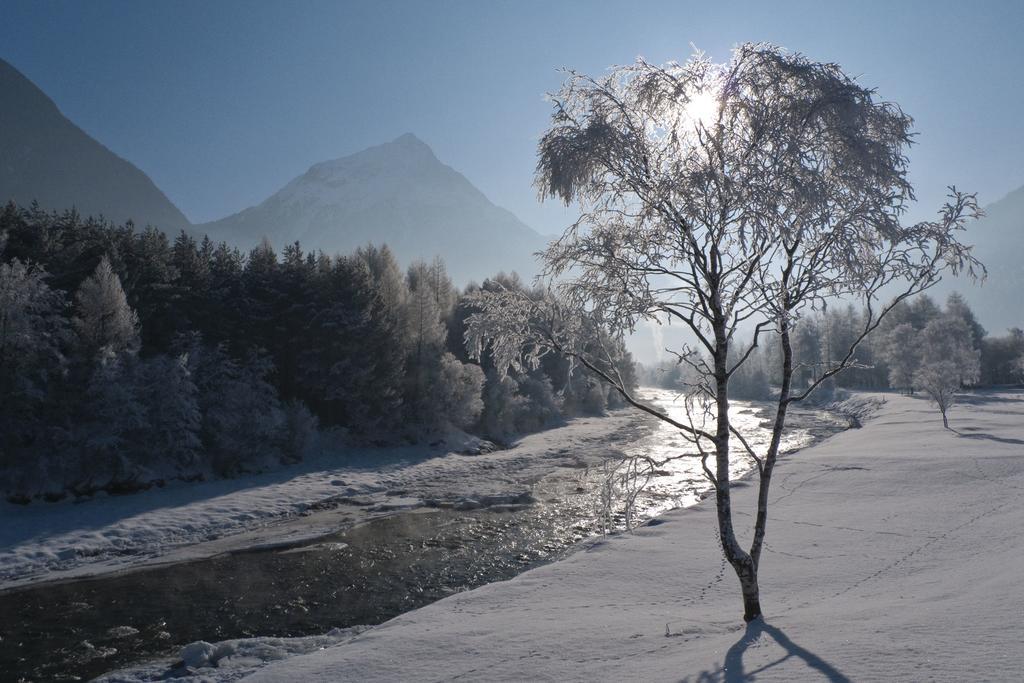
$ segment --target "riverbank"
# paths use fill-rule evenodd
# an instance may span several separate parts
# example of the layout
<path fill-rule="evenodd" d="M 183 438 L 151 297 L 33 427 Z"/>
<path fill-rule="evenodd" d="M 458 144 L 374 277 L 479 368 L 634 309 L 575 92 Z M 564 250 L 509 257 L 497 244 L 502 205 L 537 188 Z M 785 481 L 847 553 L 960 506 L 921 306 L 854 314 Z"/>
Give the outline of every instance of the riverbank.
<path fill-rule="evenodd" d="M 600 417 L 575 418 L 562 426 L 522 437 L 507 449 L 467 456 L 457 444 L 447 451 L 443 447 L 368 448 L 316 454 L 297 465 L 234 479 L 172 485 L 124 496 L 106 496 L 24 506 L 0 501 L 0 593 L 44 582 L 65 581 L 205 559 L 228 553 L 300 546 L 361 523 L 404 512 L 438 509 L 470 510 L 477 509 L 512 510 L 536 503 L 534 487 L 543 480 L 560 480 L 572 490 L 578 477 L 600 478 L 593 469 L 638 452 L 658 458 L 692 449 L 670 426 L 629 408 Z M 692 504 L 707 492 L 707 483 L 694 459 L 670 462 L 637 503 L 639 518 L 647 518 L 676 507 Z M 792 413 L 785 448 L 800 448 L 845 427 L 843 417 L 825 411 L 800 409 Z M 763 407 L 739 402 L 735 418 L 756 446 L 768 436 L 757 424 L 767 424 Z M 685 410 L 672 391 L 645 388 L 644 398 L 674 413 Z M 752 466 L 737 459 L 737 474 Z M 564 491 L 547 493 L 564 498 Z"/>
<path fill-rule="evenodd" d="M 1024 546 L 1018 539 L 1024 516 L 1024 396 L 1018 392 L 974 395 L 952 410 L 951 423 L 960 433 L 942 430 L 940 416 L 925 400 L 889 395 L 877 415 L 863 425 L 781 461 L 775 479 L 761 581 L 766 622 L 743 628 L 737 580 L 720 560 L 713 504 L 670 512 L 637 532 L 593 540 L 579 553 L 506 581 L 452 596 L 322 650 L 269 665 L 246 679 L 255 681 L 412 680 L 683 680 L 687 681 L 794 680 L 1014 680 L 1024 667 L 1024 652 L 1016 625 L 1024 606 L 1018 578 L 1024 570 Z M 756 496 L 753 486 L 739 486 L 734 500 L 738 523 L 745 529 Z M 200 673 L 231 681 L 230 655 Z"/>
<path fill-rule="evenodd" d="M 651 429 L 651 419 L 621 409 L 603 417 L 575 418 L 565 425 L 523 437 L 508 449 L 471 456 L 429 447 L 357 449 L 316 455 L 297 465 L 269 472 L 235 479 L 176 484 L 131 495 L 92 498 L 80 502 L 36 503 L 26 506 L 0 502 L 0 590 L 22 587 L 43 581 L 68 580 L 154 566 L 192 561 L 230 552 L 299 545 L 356 524 L 403 510 L 512 504 L 554 468 L 582 469 L 620 453 L 622 444 L 635 442 Z"/>

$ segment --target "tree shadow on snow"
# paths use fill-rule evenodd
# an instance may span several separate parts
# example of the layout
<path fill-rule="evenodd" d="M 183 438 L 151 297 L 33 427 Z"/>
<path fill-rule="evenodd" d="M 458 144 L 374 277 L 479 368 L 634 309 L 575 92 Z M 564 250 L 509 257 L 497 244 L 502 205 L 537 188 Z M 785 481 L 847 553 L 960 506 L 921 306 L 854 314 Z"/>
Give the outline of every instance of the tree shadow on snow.
<path fill-rule="evenodd" d="M 968 393 L 958 393 L 956 399 L 957 404 L 978 406 L 1024 400 L 1024 391 L 1016 387 L 1002 387 L 1002 388 L 990 390 L 975 390 Z"/>
<path fill-rule="evenodd" d="M 989 440 L 1001 443 L 1021 445 L 1024 445 L 1024 440 L 1020 439 L 1004 437 L 999 437 L 986 433 L 964 433 L 953 428 L 953 431 L 963 438 Z"/>
<path fill-rule="evenodd" d="M 794 657 L 800 659 L 810 668 L 832 683 L 849 683 L 850 679 L 833 666 L 818 656 L 790 640 L 782 630 L 765 622 L 761 618 L 749 623 L 742 637 L 727 651 L 722 667 L 714 671 L 703 671 L 697 677 L 693 683 L 746 683 L 758 680 L 758 675 Z M 756 644 L 763 637 L 770 638 L 785 650 L 785 654 L 776 660 L 749 671 L 744 668 L 743 657 L 748 648 Z"/>

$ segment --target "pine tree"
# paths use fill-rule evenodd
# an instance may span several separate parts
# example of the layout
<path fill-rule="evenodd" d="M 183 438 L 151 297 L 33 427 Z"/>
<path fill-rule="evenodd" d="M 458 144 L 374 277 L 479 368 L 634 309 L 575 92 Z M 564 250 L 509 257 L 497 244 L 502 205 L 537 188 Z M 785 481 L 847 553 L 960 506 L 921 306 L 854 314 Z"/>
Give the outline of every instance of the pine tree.
<path fill-rule="evenodd" d="M 438 380 L 440 372 L 440 358 L 444 350 L 447 332 L 442 305 L 442 296 L 447 306 L 447 296 L 437 289 L 442 286 L 436 276 L 438 271 L 422 262 L 417 262 L 410 267 L 407 276 L 408 288 L 406 312 L 409 353 L 406 363 L 406 379 L 404 393 L 406 420 L 429 431 L 445 420 L 430 386 Z"/>
<path fill-rule="evenodd" d="M 956 292 L 952 292 L 949 296 L 946 303 L 946 315 L 957 317 L 963 320 L 967 326 L 971 334 L 971 341 L 973 348 L 978 349 L 982 348 L 982 342 L 986 335 L 986 330 L 978 321 L 973 311 L 963 296 Z"/>
<path fill-rule="evenodd" d="M 66 360 L 63 352 L 69 337 L 69 328 L 63 315 L 65 304 L 63 293 L 49 289 L 46 271 L 14 259 L 9 263 L 0 263 L 0 479 L 9 479 L 4 486 L 8 494 L 13 492 L 11 477 L 18 478 L 30 468 L 36 448 L 45 448 L 52 430 L 60 429 L 65 420 L 63 407 L 56 398 L 66 393 L 61 390 L 66 368 Z"/>
<path fill-rule="evenodd" d="M 113 271 L 109 260 L 104 256 L 91 276 L 82 283 L 76 295 L 76 317 L 73 323 L 82 347 L 87 356 L 95 356 L 101 349 L 108 348 L 115 353 L 137 351 L 139 346 L 139 318 L 129 306 L 119 277 Z"/>

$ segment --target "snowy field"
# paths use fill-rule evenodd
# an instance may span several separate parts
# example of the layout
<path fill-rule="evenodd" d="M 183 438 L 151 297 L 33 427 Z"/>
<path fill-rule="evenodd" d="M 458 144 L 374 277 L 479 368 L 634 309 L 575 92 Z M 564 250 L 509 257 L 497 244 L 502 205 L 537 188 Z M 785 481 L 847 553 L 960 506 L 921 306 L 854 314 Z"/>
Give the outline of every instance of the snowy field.
<path fill-rule="evenodd" d="M 25 506 L 0 502 L 0 588 L 10 588 L 38 581 L 78 577 L 155 564 L 191 560 L 236 550 L 299 543 L 373 516 L 424 506 L 475 506 L 502 503 L 505 499 L 530 490 L 531 484 L 556 467 L 582 468 L 612 454 L 620 433 L 646 429 L 634 411 L 618 411 L 608 417 L 575 419 L 565 426 L 524 437 L 511 449 L 478 455 L 464 455 L 437 447 L 350 450 L 340 454 L 323 453 L 298 465 L 244 478 L 196 483 L 178 483 L 133 495 L 99 497 L 78 502 L 36 503 Z"/>
<path fill-rule="evenodd" d="M 236 641 L 218 646 L 197 645 L 186 655 L 203 680 L 301 681 L 380 680 L 645 680 L 697 681 L 894 680 L 908 681 L 1019 680 L 1024 667 L 1024 638 L 1018 625 L 1024 606 L 1019 581 L 1024 572 L 1024 393 L 971 396 L 950 415 L 956 433 L 942 430 L 939 414 L 923 400 L 893 396 L 862 429 L 849 431 L 782 461 L 775 477 L 761 583 L 766 622 L 744 628 L 737 580 L 720 558 L 712 504 L 671 512 L 636 532 L 598 539 L 565 560 L 427 606 L 362 633 L 338 633 L 319 642 Z M 740 528 L 754 504 L 754 487 L 739 486 L 735 503 Z M 107 680 L 140 680 L 158 672 L 152 668 Z M 278 660 L 260 668 L 259 659 Z M 292 652 L 311 652 L 281 660 Z"/>

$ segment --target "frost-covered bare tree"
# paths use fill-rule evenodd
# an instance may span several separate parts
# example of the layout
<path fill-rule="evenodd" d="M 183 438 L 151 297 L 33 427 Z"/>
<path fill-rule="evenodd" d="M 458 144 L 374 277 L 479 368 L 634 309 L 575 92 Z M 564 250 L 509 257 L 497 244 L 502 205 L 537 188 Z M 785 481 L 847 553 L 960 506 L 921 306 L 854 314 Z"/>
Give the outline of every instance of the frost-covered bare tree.
<path fill-rule="evenodd" d="M 548 351 L 565 353 L 613 386 L 630 405 L 660 418 L 688 437 L 715 491 L 721 546 L 740 581 L 746 621 L 761 616 L 758 569 L 767 526 L 769 491 L 789 408 L 856 361 L 856 348 L 898 302 L 933 285 L 944 270 L 975 272 L 980 266 L 956 235 L 978 211 L 974 196 L 953 190 L 936 220 L 905 226 L 900 221 L 914 192 L 906 176 L 912 121 L 896 105 L 883 101 L 833 64 L 816 62 L 769 44 L 737 46 L 727 64 L 715 64 L 699 52 L 684 64 L 651 65 L 642 59 L 595 79 L 573 71 L 553 99 L 552 125 L 540 142 L 536 179 L 541 195 L 580 205 L 580 217 L 543 255 L 552 285 L 550 296 L 532 297 L 519 292 L 481 292 L 466 338 L 478 355 L 488 348 L 500 369 L 535 362 Z M 693 367 L 699 380 L 689 389 L 692 409 L 687 420 L 675 420 L 634 395 L 604 358 L 580 344 L 583 321 L 593 321 L 613 335 L 632 329 L 640 320 L 668 320 L 687 328 L 693 345 L 676 350 L 679 361 Z M 758 453 L 729 420 L 729 382 L 768 334 L 776 335 L 781 351 L 770 444 Z M 803 313 L 836 296 L 861 300 L 866 310 L 851 344 L 818 361 L 810 385 L 795 390 L 792 334 Z M 734 527 L 729 465 L 738 456 L 755 463 L 759 488 L 749 547 L 741 545 Z M 736 353 L 739 334 L 753 335 L 753 342 Z"/>
<path fill-rule="evenodd" d="M 947 412 L 954 403 L 956 395 L 965 386 L 977 383 L 980 377 L 980 351 L 972 345 L 973 334 L 970 325 L 953 309 L 949 313 L 930 322 L 919 334 L 920 364 L 914 374 L 914 381 L 933 401 L 940 410 L 945 428 L 949 429 Z"/>

